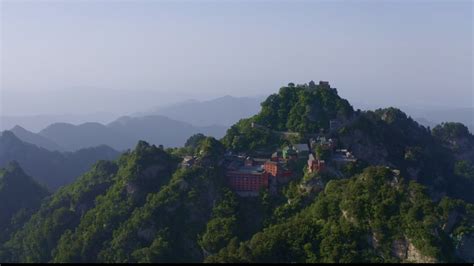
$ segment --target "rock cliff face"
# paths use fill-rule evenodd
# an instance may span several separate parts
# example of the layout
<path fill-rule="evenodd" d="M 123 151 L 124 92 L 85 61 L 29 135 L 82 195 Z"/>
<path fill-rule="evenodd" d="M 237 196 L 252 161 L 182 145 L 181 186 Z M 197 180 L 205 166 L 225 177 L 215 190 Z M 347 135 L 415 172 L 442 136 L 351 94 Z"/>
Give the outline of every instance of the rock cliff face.
<path fill-rule="evenodd" d="M 378 165 L 393 166 L 387 159 L 388 153 L 386 149 L 382 146 L 375 143 L 362 131 L 356 128 L 353 132 L 340 136 L 340 141 L 343 147 L 350 147 L 350 149 L 356 157 L 360 159 L 372 163 L 370 164 Z"/>
<path fill-rule="evenodd" d="M 393 241 L 392 246 L 392 255 L 398 258 L 403 262 L 426 263 L 436 263 L 437 261 L 436 259 L 428 256 L 423 255 L 409 240 L 405 239 L 403 239 L 399 240 Z"/>
<path fill-rule="evenodd" d="M 319 178 L 314 178 L 303 182 L 299 185 L 301 190 L 305 191 L 307 193 L 313 192 L 317 193 L 323 190 L 325 185 L 323 181 Z"/>
<path fill-rule="evenodd" d="M 434 263 L 438 261 L 434 258 L 421 254 L 419 250 L 410 242 L 408 242 L 407 256 L 406 257 L 407 262 L 426 263 Z"/>
<path fill-rule="evenodd" d="M 370 246 L 371 246 L 375 249 L 379 248 L 380 246 L 380 238 L 377 233 L 373 232 L 367 236 L 367 240 Z"/>
<path fill-rule="evenodd" d="M 454 238 L 456 243 L 455 248 L 455 255 L 463 261 L 470 262 L 474 261 L 474 232 L 468 233 L 467 234 L 463 233 L 456 235 L 458 236 L 453 236 L 453 231 L 460 222 L 462 218 L 460 213 L 456 210 L 449 212 L 447 220 L 443 227 L 444 232 L 448 233 L 453 238 Z"/>
<path fill-rule="evenodd" d="M 392 255 L 400 259 L 405 259 L 407 255 L 407 245 L 405 240 L 396 240 L 392 242 Z"/>

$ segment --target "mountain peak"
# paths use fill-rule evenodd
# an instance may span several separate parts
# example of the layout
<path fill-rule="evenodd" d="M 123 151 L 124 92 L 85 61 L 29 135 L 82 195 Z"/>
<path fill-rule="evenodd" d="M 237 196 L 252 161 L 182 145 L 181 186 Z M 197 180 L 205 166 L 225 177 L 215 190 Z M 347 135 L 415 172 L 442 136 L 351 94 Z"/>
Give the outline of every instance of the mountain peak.
<path fill-rule="evenodd" d="M 27 130 L 21 126 L 20 125 L 16 125 L 10 130 L 13 131 L 26 131 L 24 132 L 29 131 Z"/>
<path fill-rule="evenodd" d="M 4 130 L 6 131 L 3 131 L 1 137 L 6 141 L 12 142 L 11 141 L 21 142 L 21 141 L 13 132 L 9 130 Z"/>
<path fill-rule="evenodd" d="M 235 97 L 230 95 L 225 95 L 221 97 L 219 97 L 213 100 L 227 100 L 232 99 L 236 99 L 239 97 Z"/>
<path fill-rule="evenodd" d="M 33 144 L 39 147 L 44 148 L 51 151 L 62 151 L 65 149 L 64 148 L 60 146 L 53 141 L 48 138 L 36 133 L 34 133 L 22 127 L 17 125 L 18 126 L 13 127 L 10 131 L 14 133 L 17 138 L 24 142 L 28 143 Z"/>

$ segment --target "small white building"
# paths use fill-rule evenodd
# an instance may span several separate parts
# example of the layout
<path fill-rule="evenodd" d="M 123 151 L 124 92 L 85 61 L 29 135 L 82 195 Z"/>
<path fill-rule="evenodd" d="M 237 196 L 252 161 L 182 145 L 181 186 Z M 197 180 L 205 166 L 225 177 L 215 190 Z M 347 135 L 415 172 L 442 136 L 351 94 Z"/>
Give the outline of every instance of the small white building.
<path fill-rule="evenodd" d="M 183 159 L 182 163 L 181 164 L 182 167 L 191 167 L 194 163 L 196 159 L 196 157 L 194 156 L 185 156 Z"/>

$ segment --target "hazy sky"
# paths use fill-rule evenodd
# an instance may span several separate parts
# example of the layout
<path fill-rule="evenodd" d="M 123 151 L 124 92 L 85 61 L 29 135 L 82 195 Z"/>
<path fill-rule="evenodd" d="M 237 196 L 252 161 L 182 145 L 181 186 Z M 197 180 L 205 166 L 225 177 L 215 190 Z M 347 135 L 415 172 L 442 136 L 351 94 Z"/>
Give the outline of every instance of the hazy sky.
<path fill-rule="evenodd" d="M 473 1 L 225 1 L 25 1 L 1 1 L 1 113 L 6 114 L 83 113 L 102 111 L 117 112 L 131 112 L 161 104 L 193 98 L 206 99 L 226 95 L 243 96 L 271 94 L 289 82 L 304 83 L 310 80 L 327 80 L 339 90 L 340 95 L 350 100 L 387 105 L 411 105 L 464 107 L 473 106 Z"/>

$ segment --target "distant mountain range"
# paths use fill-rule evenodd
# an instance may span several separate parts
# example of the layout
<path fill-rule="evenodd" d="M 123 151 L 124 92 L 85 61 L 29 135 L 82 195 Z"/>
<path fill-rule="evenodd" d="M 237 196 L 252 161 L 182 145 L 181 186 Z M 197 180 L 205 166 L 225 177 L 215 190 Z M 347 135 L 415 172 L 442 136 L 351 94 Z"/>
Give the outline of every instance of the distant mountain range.
<path fill-rule="evenodd" d="M 87 123 L 76 125 L 65 123 L 56 123 L 47 127 L 39 132 L 38 135 L 51 140 L 56 143 L 65 150 L 72 151 L 88 147 L 92 147 L 103 144 L 118 150 L 125 150 L 132 143 L 132 139 L 115 131 L 100 123 Z"/>
<path fill-rule="evenodd" d="M 85 123 L 77 123 L 73 121 L 83 121 L 89 117 L 50 116 L 24 117 L 4 117 L 0 118 L 3 125 L 12 125 L 11 130 L 17 136 L 24 141 L 52 151 L 73 151 L 83 148 L 92 147 L 104 144 L 118 150 L 124 150 L 134 147 L 138 140 L 144 140 L 157 145 L 161 144 L 167 147 L 173 147 L 182 146 L 188 137 L 197 133 L 201 133 L 218 138 L 222 137 L 228 127 L 243 118 L 252 116 L 258 112 L 264 97 L 242 97 L 225 96 L 207 101 L 192 100 L 156 108 L 148 112 L 135 114 L 121 117 L 109 123 L 104 122 L 113 115 L 103 114 L 95 118 L 91 115 L 90 120 Z M 412 107 L 406 106 L 400 108 L 421 124 L 432 128 L 436 125 L 445 121 L 462 122 L 474 133 L 474 108 L 464 108 L 452 109 Z M 355 103 L 356 107 L 367 110 L 377 108 L 374 104 Z M 49 124 L 41 128 L 43 130 L 36 130 L 40 125 L 44 125 L 46 121 L 65 121 Z M 102 123 L 90 121 L 104 121 Z"/>
<path fill-rule="evenodd" d="M 437 107 L 424 107 L 404 106 L 400 106 L 400 109 L 410 116 L 419 123 L 425 126 L 433 127 L 443 122 L 458 122 L 462 123 L 468 127 L 471 132 L 474 132 L 474 107 L 457 108 Z M 359 102 L 355 102 L 354 105 L 355 108 L 359 108 L 363 110 L 373 110 L 381 107 L 373 104 L 363 103 Z"/>
<path fill-rule="evenodd" d="M 145 114 L 158 114 L 199 126 L 211 125 L 215 124 L 229 126 L 239 121 L 240 119 L 252 116 L 260 111 L 260 103 L 264 101 L 266 97 L 242 97 L 224 96 L 208 101 L 201 101 L 191 100 L 164 107 L 159 107 Z M 463 123 L 469 128 L 471 132 L 474 132 L 474 108 L 457 108 L 427 107 L 400 106 L 400 108 L 422 125 L 433 127 L 440 123 L 450 121 Z M 373 104 L 361 103 L 356 102 L 355 107 L 365 110 L 373 110 L 380 107 Z"/>
<path fill-rule="evenodd" d="M 47 187 L 51 190 L 55 190 L 59 187 L 73 182 L 75 178 L 87 171 L 97 160 L 112 160 L 117 158 L 119 154 L 116 150 L 104 145 L 92 148 L 82 149 L 75 152 L 69 152 L 63 153 L 55 151 L 51 151 L 23 141 L 10 131 L 4 131 L 0 136 L 0 168 L 6 166 L 13 161 L 17 161 L 27 175 L 31 176 L 39 183 Z"/>
<path fill-rule="evenodd" d="M 17 125 L 10 130 L 12 132 L 20 139 L 25 142 L 33 144 L 39 147 L 44 148 L 51 151 L 65 151 L 65 149 L 53 141 L 39 134 L 34 133 L 30 131 L 29 131 L 22 127 Z"/>
<path fill-rule="evenodd" d="M 195 126 L 188 123 L 175 120 L 159 115 L 148 115 L 150 116 L 136 117 L 122 117 L 107 125 L 109 129 L 113 130 L 119 134 L 129 136 L 133 141 L 129 143 L 128 148 L 133 148 L 136 144 L 138 140 L 144 140 L 150 143 L 158 145 L 160 144 L 166 147 L 178 147 L 183 146 L 186 140 L 193 135 L 199 133 L 217 138 L 222 138 L 225 134 L 228 127 L 220 125 L 200 126 Z"/>
<path fill-rule="evenodd" d="M 187 123 L 174 120 L 158 115 L 151 115 L 140 117 L 132 117 L 124 116 L 106 125 L 99 123 L 85 123 L 77 125 L 66 123 L 56 123 L 49 126 L 37 133 L 32 132 L 19 126 L 16 126 L 10 130 L 19 138 L 24 141 L 52 151 L 75 151 L 80 149 L 106 145 L 121 151 L 134 147 L 139 140 L 144 140 L 157 145 L 162 145 L 165 147 L 174 147 L 183 146 L 187 138 L 195 134 L 200 133 L 218 138 L 220 138 L 225 134 L 227 127 L 218 125 L 198 127 Z"/>
<path fill-rule="evenodd" d="M 92 113 L 90 114 L 67 114 L 55 115 L 51 114 L 39 115 L 28 115 L 16 116 L 0 115 L 0 131 L 5 130 L 11 129 L 16 126 L 20 126 L 29 130 L 33 132 L 38 132 L 43 129 L 52 124 L 57 123 L 64 123 L 79 124 L 89 122 L 108 123 L 112 121 L 119 116 L 109 113 Z"/>
<path fill-rule="evenodd" d="M 433 127 L 438 124 L 449 121 L 462 123 L 468 127 L 471 132 L 474 132 L 474 108 L 468 108 L 446 109 L 419 109 L 407 107 L 406 110 L 413 118 L 423 125 Z"/>
<path fill-rule="evenodd" d="M 229 126 L 237 122 L 241 119 L 254 115 L 260 110 L 260 104 L 264 99 L 264 97 L 234 97 L 229 95 L 206 101 L 200 101 L 192 100 L 164 107 L 160 107 L 144 114 L 157 114 L 166 116 L 173 119 L 189 123 L 196 126 L 201 126 L 220 125 Z"/>
<path fill-rule="evenodd" d="M 122 262 L 139 263 L 162 262 L 258 263 L 262 262 L 307 263 L 395 262 L 399 263 L 474 262 L 474 204 L 474 137 L 461 123 L 447 123 L 428 130 L 400 110 L 392 107 L 369 111 L 357 111 L 326 82 L 282 87 L 265 101 L 259 113 L 235 124 L 220 141 L 210 137 L 200 137 L 185 148 L 173 152 L 142 141 L 114 162 L 101 161 L 69 185 L 43 199 L 40 206 L 18 194 L 30 213 L 20 212 L 14 196 L 2 192 L 2 177 L 24 177 L 18 166 L 10 166 L 5 175 L 0 169 L 0 199 L 7 198 L 0 206 L 0 217 L 8 221 L 0 225 L 0 233 L 7 231 L 3 242 L 0 234 L 0 262 L 45 262 L 58 263 Z M 280 180 L 278 172 L 272 179 L 266 170 L 254 175 L 253 182 L 246 182 L 249 168 L 228 169 L 243 162 L 229 153 L 243 153 L 251 157 L 265 155 L 267 159 L 285 143 L 311 143 L 310 138 L 322 134 L 335 141 L 337 147 L 323 147 L 326 141 L 319 138 L 310 150 L 311 156 L 298 152 L 297 159 L 270 165 L 282 167 L 291 174 L 288 180 Z M 66 125 L 55 125 L 63 139 L 68 129 L 73 133 L 102 130 L 103 137 L 118 132 L 127 136 L 142 138 L 167 130 L 153 115 L 139 118 L 125 117 L 105 126 L 89 123 L 79 129 Z M 23 181 L 21 186 L 10 185 L 11 190 L 29 191 L 39 200 L 45 193 Z M 308 171 L 306 159 L 315 160 L 323 166 L 315 171 Z M 12 132 L 6 132 L 8 143 L 16 143 Z M 12 151 L 29 156 L 31 152 L 12 147 Z M 185 156 L 194 158 L 186 165 L 180 164 Z M 242 193 L 248 191 L 258 192 L 254 198 Z M 341 156 L 337 148 L 350 150 Z M 254 166 L 258 163 L 252 160 L 245 160 Z M 175 124 L 169 123 L 168 128 L 178 128 Z M 58 162 L 64 169 L 71 166 Z M 54 127 L 45 131 L 52 135 Z M 291 137 L 280 132 L 292 132 Z M 239 185 L 247 183 L 246 190 Z M 347 156 L 355 160 L 346 161 Z"/>

